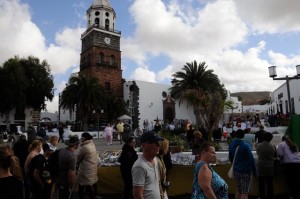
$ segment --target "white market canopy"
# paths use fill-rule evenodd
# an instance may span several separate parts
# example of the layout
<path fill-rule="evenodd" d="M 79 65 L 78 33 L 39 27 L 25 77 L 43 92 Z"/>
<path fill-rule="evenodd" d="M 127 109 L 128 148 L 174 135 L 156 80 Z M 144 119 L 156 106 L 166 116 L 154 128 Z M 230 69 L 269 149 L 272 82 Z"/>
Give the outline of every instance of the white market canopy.
<path fill-rule="evenodd" d="M 131 117 L 127 115 L 123 115 L 118 118 L 120 120 L 132 120 L 132 117 Z"/>

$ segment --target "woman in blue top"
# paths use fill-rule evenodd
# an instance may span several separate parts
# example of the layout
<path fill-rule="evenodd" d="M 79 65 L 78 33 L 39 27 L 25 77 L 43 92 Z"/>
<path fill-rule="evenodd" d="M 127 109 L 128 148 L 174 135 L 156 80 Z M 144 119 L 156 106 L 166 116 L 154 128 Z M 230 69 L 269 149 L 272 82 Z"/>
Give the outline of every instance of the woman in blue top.
<path fill-rule="evenodd" d="M 209 142 L 205 142 L 201 145 L 200 150 L 200 155 L 201 153 L 200 159 L 194 171 L 193 186 L 192 195 L 191 199 L 207 199 L 205 198 L 214 199 L 228 199 L 228 186 L 224 180 L 208 165 L 213 162 L 214 162 L 216 158 L 216 154 L 214 146 L 210 143 Z"/>
<path fill-rule="evenodd" d="M 244 130 L 240 129 L 236 131 L 236 136 L 230 144 L 229 147 L 229 159 L 232 164 L 233 161 L 235 152 L 237 149 L 233 170 L 234 176 L 234 180 L 236 185 L 236 189 L 235 198 L 238 199 L 244 199 L 248 198 L 248 195 L 251 190 L 252 180 L 252 176 L 257 176 L 257 173 L 255 164 L 255 160 L 249 145 L 243 140 L 245 134 Z"/>

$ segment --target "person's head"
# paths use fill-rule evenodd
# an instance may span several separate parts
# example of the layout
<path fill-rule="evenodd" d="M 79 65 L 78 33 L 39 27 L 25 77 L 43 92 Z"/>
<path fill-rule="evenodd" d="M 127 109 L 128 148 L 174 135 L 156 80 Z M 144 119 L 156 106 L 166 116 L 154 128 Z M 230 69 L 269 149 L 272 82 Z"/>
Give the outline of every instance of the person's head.
<path fill-rule="evenodd" d="M 235 132 L 236 138 L 243 139 L 245 135 L 245 134 L 244 130 L 240 129 L 239 129 Z"/>
<path fill-rule="evenodd" d="M 18 139 L 21 140 L 26 140 L 26 136 L 22 134 L 21 134 Z"/>
<path fill-rule="evenodd" d="M 199 150 L 200 150 L 200 156 L 201 160 L 205 162 L 210 163 L 214 162 L 216 159 L 216 154 L 214 145 L 211 143 L 206 141 L 202 143 Z"/>
<path fill-rule="evenodd" d="M 264 127 L 261 123 L 259 126 L 259 130 L 264 130 Z"/>
<path fill-rule="evenodd" d="M 194 131 L 193 134 L 195 138 L 202 138 L 202 133 L 199 131 Z"/>
<path fill-rule="evenodd" d="M 50 144 L 45 143 L 44 145 L 43 143 L 42 149 L 43 147 L 44 155 L 48 157 L 49 155 L 50 157 L 50 153 L 51 154 L 55 151 L 48 145 Z"/>
<path fill-rule="evenodd" d="M 19 159 L 14 155 L 12 148 L 7 145 L 4 145 L 0 144 L 0 169 L 4 171 L 9 172 L 20 180 L 22 180 L 23 176 L 22 175 L 21 168 L 19 163 Z"/>
<path fill-rule="evenodd" d="M 49 140 L 49 144 L 50 142 L 53 146 L 57 146 L 58 144 L 58 140 L 59 140 L 57 136 L 51 136 Z"/>
<path fill-rule="evenodd" d="M 87 132 L 83 132 L 85 133 L 82 133 L 81 138 L 81 142 L 83 142 L 87 140 L 92 140 L 93 138 L 94 137 Z"/>
<path fill-rule="evenodd" d="M 160 148 L 159 153 L 160 155 L 164 155 L 167 154 L 167 153 L 169 149 L 169 140 L 165 139 L 163 139 L 160 143 Z"/>
<path fill-rule="evenodd" d="M 270 142 L 273 138 L 273 134 L 268 132 L 265 132 L 263 135 L 263 141 L 265 141 Z"/>
<path fill-rule="evenodd" d="M 42 148 L 42 141 L 38 139 L 34 139 L 36 140 L 33 140 L 29 147 L 29 152 L 33 151 L 40 152 Z"/>
<path fill-rule="evenodd" d="M 293 153 L 298 152 L 298 147 L 297 146 L 289 136 L 286 135 L 281 139 L 284 140 L 289 147 L 290 149 Z"/>
<path fill-rule="evenodd" d="M 69 138 L 70 139 L 65 142 L 68 148 L 70 149 L 72 148 L 76 150 L 78 148 L 79 142 L 80 142 L 78 136 L 76 135 L 72 135 L 74 136 L 70 136 Z"/>
<path fill-rule="evenodd" d="M 154 158 L 159 152 L 160 144 L 158 143 L 164 139 L 160 137 L 153 132 L 152 131 L 148 131 L 148 132 L 143 133 L 141 137 L 141 144 L 143 151 L 143 155 L 146 156 L 151 157 L 149 158 Z"/>
<path fill-rule="evenodd" d="M 0 168 L 5 169 L 9 169 L 11 165 L 12 161 L 13 152 L 12 152 L 7 145 L 0 145 Z"/>
<path fill-rule="evenodd" d="M 134 136 L 132 136 L 127 139 L 127 144 L 132 147 L 135 148 L 136 145 L 136 141 Z"/>

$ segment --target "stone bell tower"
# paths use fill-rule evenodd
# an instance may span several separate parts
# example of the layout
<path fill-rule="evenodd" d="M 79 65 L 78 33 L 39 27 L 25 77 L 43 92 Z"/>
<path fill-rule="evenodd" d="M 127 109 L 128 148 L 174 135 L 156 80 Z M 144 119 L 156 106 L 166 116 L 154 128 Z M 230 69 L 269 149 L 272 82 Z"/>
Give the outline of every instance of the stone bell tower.
<path fill-rule="evenodd" d="M 110 4 L 108 0 L 94 0 L 94 1 L 90 8 L 88 9 L 86 14 L 87 18 L 87 30 L 81 35 L 82 45 L 80 64 L 80 73 L 91 76 L 95 76 L 99 79 L 99 83 L 104 87 L 106 94 L 114 96 L 119 98 L 123 98 L 123 85 L 121 65 L 121 56 L 120 45 L 121 31 L 115 30 L 116 13 Z"/>

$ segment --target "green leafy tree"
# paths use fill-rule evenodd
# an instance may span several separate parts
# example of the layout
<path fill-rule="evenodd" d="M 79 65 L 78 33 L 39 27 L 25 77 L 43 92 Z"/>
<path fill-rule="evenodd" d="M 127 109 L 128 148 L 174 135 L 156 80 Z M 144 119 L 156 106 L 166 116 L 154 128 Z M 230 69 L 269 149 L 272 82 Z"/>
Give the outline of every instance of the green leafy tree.
<path fill-rule="evenodd" d="M 128 114 L 127 104 L 126 103 L 123 99 L 114 97 L 115 96 L 107 96 L 105 102 L 106 100 L 105 111 L 106 114 L 109 122 L 113 121 L 120 116 L 126 114 Z"/>
<path fill-rule="evenodd" d="M 100 85 L 97 78 L 93 77 L 85 76 L 80 74 L 77 76 L 72 76 L 69 80 L 68 85 L 63 91 L 61 95 L 60 106 L 61 108 L 72 111 L 76 111 L 76 116 L 82 123 L 82 130 L 88 130 L 88 117 L 93 111 L 100 107 L 105 107 L 105 96 L 104 89 Z"/>
<path fill-rule="evenodd" d="M 8 117 L 13 109 L 23 110 L 23 112 L 25 107 L 32 108 L 39 111 L 46 108 L 45 100 L 53 100 L 53 89 L 54 85 L 53 81 L 53 77 L 51 73 L 49 64 L 45 61 L 40 62 L 39 59 L 32 56 L 25 58 L 20 58 L 17 56 L 6 61 L 0 69 L 0 92 L 2 97 L 0 99 L 0 113 L 6 115 L 8 122 Z"/>
<path fill-rule="evenodd" d="M 172 80 L 173 85 L 170 89 L 171 96 L 176 99 L 179 99 L 179 105 L 184 101 L 186 101 L 188 105 L 192 105 L 194 112 L 196 120 L 196 127 L 199 127 L 201 123 L 206 126 L 208 130 L 212 129 L 215 125 L 217 120 L 221 117 L 223 113 L 226 96 L 226 91 L 224 87 L 220 82 L 217 75 L 213 74 L 213 70 L 207 70 L 206 62 L 199 63 L 199 66 L 196 61 L 190 63 L 186 63 L 182 69 L 184 71 L 179 71 L 173 74 L 174 79 Z M 220 101 L 220 105 L 213 107 L 214 106 L 213 102 L 219 99 Z M 219 109 L 214 114 L 209 110 L 213 108 Z"/>
<path fill-rule="evenodd" d="M 53 77 L 51 73 L 50 66 L 45 60 L 41 62 L 38 60 L 40 59 L 30 56 L 26 59 L 20 59 L 20 63 L 25 69 L 25 75 L 27 79 L 27 83 L 28 87 L 27 88 L 26 101 L 26 105 L 33 108 L 37 110 L 46 109 L 45 99 L 47 99 L 52 100 L 54 96 L 53 88 L 54 86 Z"/>

